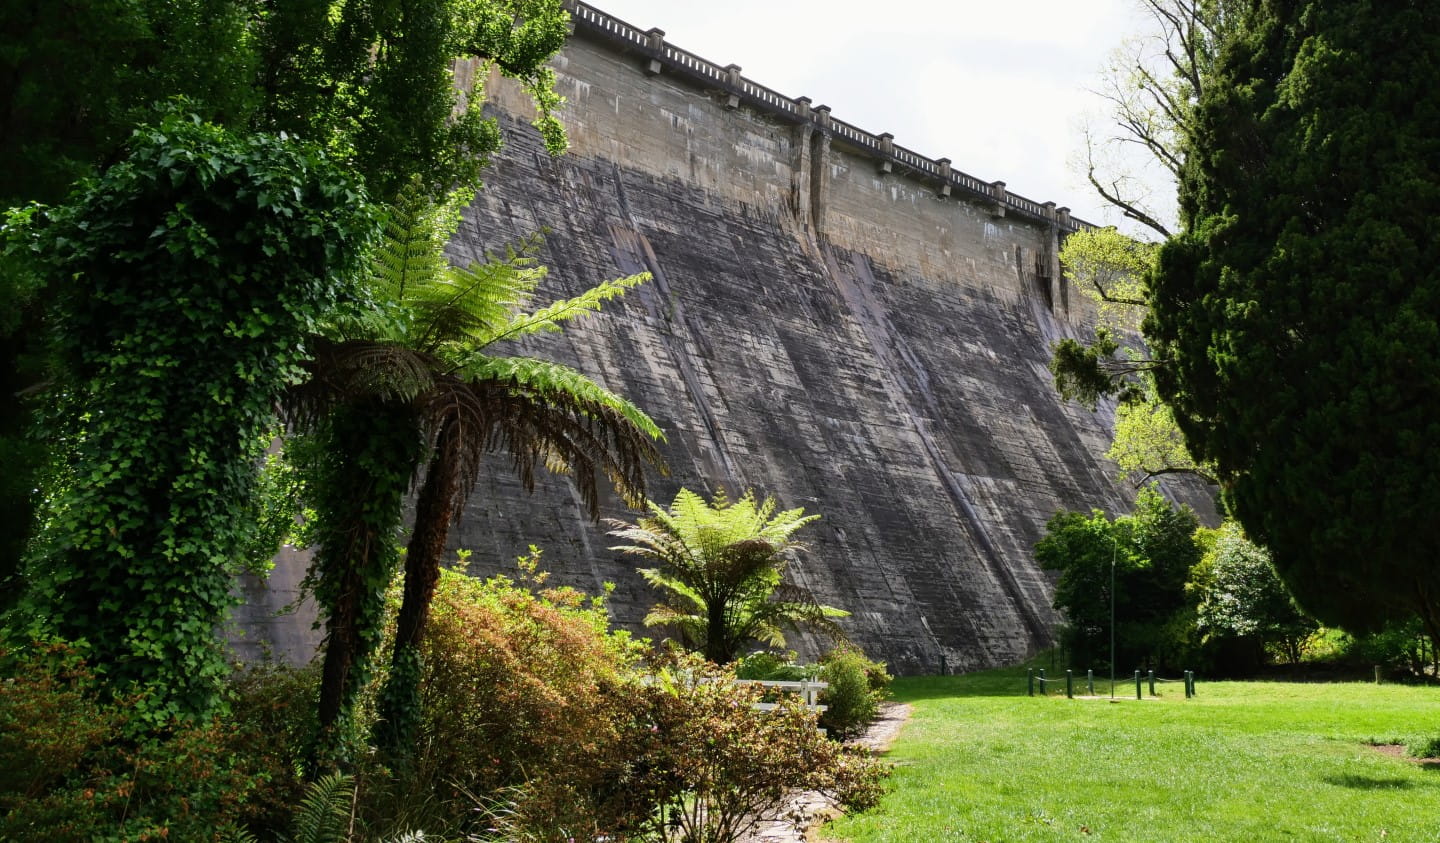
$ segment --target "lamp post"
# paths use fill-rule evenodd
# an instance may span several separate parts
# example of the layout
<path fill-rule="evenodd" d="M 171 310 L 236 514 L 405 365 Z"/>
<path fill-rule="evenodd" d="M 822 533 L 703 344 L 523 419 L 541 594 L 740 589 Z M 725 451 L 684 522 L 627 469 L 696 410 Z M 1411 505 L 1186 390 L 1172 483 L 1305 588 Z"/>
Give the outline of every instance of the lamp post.
<path fill-rule="evenodd" d="M 1111 604 L 1110 623 L 1110 656 L 1111 668 L 1110 695 L 1112 702 L 1114 699 L 1116 660 L 1116 652 L 1115 607 L 1116 603 L 1115 588 L 1115 578 L 1116 560 L 1118 553 L 1118 539 L 1115 535 L 1112 528 L 1112 559 L 1110 585 L 1110 600 Z"/>

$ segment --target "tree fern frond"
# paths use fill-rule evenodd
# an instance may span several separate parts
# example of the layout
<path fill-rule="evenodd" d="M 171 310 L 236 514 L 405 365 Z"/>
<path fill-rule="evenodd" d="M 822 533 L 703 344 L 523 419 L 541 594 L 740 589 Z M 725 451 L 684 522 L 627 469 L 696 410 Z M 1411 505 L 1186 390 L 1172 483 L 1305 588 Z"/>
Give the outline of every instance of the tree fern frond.
<path fill-rule="evenodd" d="M 395 202 L 386 209 L 386 220 L 382 236 L 372 249 L 367 284 L 381 301 L 404 302 L 415 288 L 431 284 L 444 275 L 449 267 L 443 248 L 458 227 L 459 217 L 454 206 L 455 196 L 450 202 L 438 203 L 429 198 L 419 180 L 414 180 L 402 188 Z"/>
<path fill-rule="evenodd" d="M 604 281 L 575 297 L 557 301 L 531 314 L 517 314 L 506 324 L 482 341 L 486 345 L 506 340 L 510 340 L 540 332 L 553 332 L 562 330 L 561 323 L 588 315 L 599 311 L 605 302 L 623 295 L 629 290 L 652 279 L 648 271 L 622 278 Z"/>
<path fill-rule="evenodd" d="M 414 290 L 406 303 L 415 315 L 414 343 L 453 354 L 483 347 L 493 341 L 491 337 L 511 322 L 514 311 L 526 301 L 549 271 L 543 266 L 526 266 L 513 262 L 490 261 L 463 268 L 451 267 L 431 284 Z"/>
<path fill-rule="evenodd" d="M 281 403 L 287 421 L 300 427 L 312 426 L 337 407 L 350 403 L 375 400 L 397 404 L 410 404 L 429 392 L 435 386 L 434 361 L 428 356 L 392 343 L 357 340 L 336 343 L 316 337 L 311 361 L 305 365 L 311 377 L 289 390 Z"/>
<path fill-rule="evenodd" d="M 651 439 L 664 442 L 664 434 L 651 418 L 629 401 L 605 389 L 575 369 L 553 362 L 526 357 L 495 357 L 477 353 L 468 356 L 457 373 L 464 378 L 479 380 L 485 379 L 509 383 L 515 387 L 556 402 L 563 402 L 579 407 L 608 408 L 618 413 L 627 421 Z"/>

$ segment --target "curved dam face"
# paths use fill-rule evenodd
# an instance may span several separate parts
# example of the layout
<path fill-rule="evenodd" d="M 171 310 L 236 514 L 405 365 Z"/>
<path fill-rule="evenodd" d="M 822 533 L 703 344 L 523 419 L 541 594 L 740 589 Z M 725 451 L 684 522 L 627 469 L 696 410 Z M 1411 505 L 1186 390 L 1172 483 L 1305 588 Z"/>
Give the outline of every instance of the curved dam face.
<path fill-rule="evenodd" d="M 1021 658 L 1052 641 L 1051 583 L 1034 562 L 1033 545 L 1057 509 L 1129 508 L 1106 460 L 1110 419 L 1060 402 L 1046 367 L 1052 340 L 1080 333 L 1091 314 L 1058 283 L 1057 241 L 1074 226 L 1062 209 L 1039 206 L 892 146 L 888 136 L 862 136 L 802 100 L 777 109 L 735 71 L 712 84 L 668 58 L 658 35 L 642 46 L 577 16 L 577 31 L 556 65 L 572 150 L 560 159 L 547 156 L 526 124 L 532 108 L 521 92 L 497 80 L 488 88 L 509 137 L 450 250 L 457 261 L 476 260 L 542 228 L 549 229 L 540 259 L 551 268 L 541 295 L 570 296 L 602 279 L 648 270 L 655 279 L 593 317 L 515 349 L 572 364 L 648 411 L 666 432 L 670 477 L 654 476 L 650 497 L 667 503 L 677 488 L 756 490 L 824 517 L 798 535 L 808 546 L 789 574 L 822 602 L 851 612 L 841 623 L 854 642 L 905 674 L 990 666 Z M 592 592 L 615 582 L 610 608 L 618 623 L 636 628 L 655 598 L 599 527 L 588 522 L 565 478 L 547 478 L 527 497 L 497 455 L 452 536 L 453 545 L 473 550 L 474 573 L 506 572 L 531 543 L 540 547 L 553 580 Z M 604 516 L 634 517 L 612 498 Z M 791 643 L 812 655 L 821 643 L 801 637 Z"/>

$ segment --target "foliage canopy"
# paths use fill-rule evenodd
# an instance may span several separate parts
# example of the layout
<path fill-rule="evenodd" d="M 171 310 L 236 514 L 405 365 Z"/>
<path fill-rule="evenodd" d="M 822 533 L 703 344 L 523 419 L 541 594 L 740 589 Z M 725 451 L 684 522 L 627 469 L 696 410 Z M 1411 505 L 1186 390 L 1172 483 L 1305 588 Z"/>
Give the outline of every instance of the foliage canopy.
<path fill-rule="evenodd" d="M 1168 364 L 1155 379 L 1196 457 L 1214 462 L 1227 505 L 1252 536 L 1271 550 L 1276 568 L 1304 608 L 1323 621 L 1359 630 L 1417 612 L 1433 637 L 1440 637 L 1440 566 L 1435 565 L 1440 459 L 1440 272 L 1440 93 L 1415 81 L 1431 76 L 1440 52 L 1440 11 L 1427 3 L 1330 1 L 1250 4 L 1227 38 L 1184 135 L 1186 162 L 1180 200 L 1185 231 L 1164 245 L 1152 281 L 1146 335 Z"/>

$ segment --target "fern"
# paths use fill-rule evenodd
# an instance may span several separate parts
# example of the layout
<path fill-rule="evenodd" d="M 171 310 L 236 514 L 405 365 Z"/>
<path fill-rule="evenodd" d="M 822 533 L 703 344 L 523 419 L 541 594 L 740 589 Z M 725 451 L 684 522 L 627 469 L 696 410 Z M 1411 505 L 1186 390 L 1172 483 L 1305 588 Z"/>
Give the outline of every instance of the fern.
<path fill-rule="evenodd" d="M 562 330 L 562 322 L 582 317 L 599 311 L 605 302 L 623 295 L 630 289 L 651 280 L 651 273 L 644 272 L 638 274 L 600 283 L 578 296 L 558 301 L 531 314 L 518 314 L 499 330 L 483 340 L 487 345 L 540 332 L 557 332 Z"/>
<path fill-rule="evenodd" d="M 294 820 L 294 834 L 289 843 L 344 843 L 349 837 L 347 829 L 351 815 L 351 807 L 356 796 L 354 781 L 351 776 L 332 772 L 310 784 Z"/>
<path fill-rule="evenodd" d="M 797 508 L 778 512 L 774 498 L 758 499 L 752 490 L 733 502 L 721 491 L 710 501 L 683 487 L 668 508 L 647 501 L 650 514 L 633 525 L 612 520 L 610 535 L 627 542 L 610 549 L 655 560 L 661 566 L 639 570 L 646 582 L 661 592 L 664 600 L 643 619 L 647 626 L 665 626 L 676 630 L 686 645 L 701 646 L 706 657 L 719 663 L 729 662 L 746 642 L 756 640 L 771 646 L 784 646 L 784 629 L 805 626 L 843 638 L 833 619 L 846 615 L 843 611 L 819 604 L 807 590 L 782 582 L 788 554 L 802 547 L 792 539 L 795 532 L 818 517 Z"/>
<path fill-rule="evenodd" d="M 476 352 L 466 357 L 456 374 L 468 380 L 487 380 L 511 384 L 528 392 L 573 404 L 607 408 L 617 413 L 647 436 L 658 441 L 665 441 L 664 434 L 651 418 L 629 401 L 603 388 L 579 371 L 561 364 L 530 357 L 495 357 Z"/>

